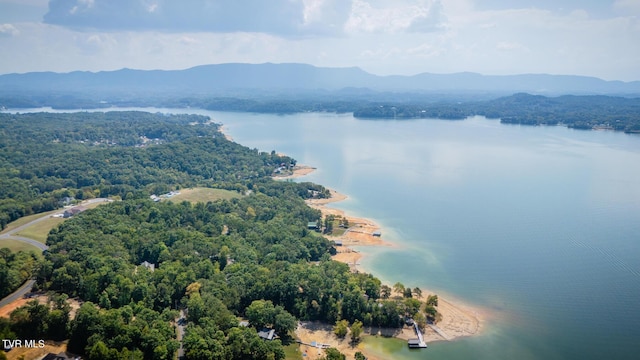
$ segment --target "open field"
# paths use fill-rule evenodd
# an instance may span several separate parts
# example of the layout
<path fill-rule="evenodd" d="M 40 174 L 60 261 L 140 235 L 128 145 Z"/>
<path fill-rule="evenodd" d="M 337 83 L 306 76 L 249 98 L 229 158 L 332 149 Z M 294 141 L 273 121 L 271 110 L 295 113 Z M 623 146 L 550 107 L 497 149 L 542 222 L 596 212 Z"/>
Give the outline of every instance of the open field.
<path fill-rule="evenodd" d="M 56 213 L 61 213 L 64 209 L 58 209 L 52 211 L 36 214 L 21 218 L 8 224 L 6 229 L 1 233 L 8 233 L 19 227 L 32 221 L 46 217 L 48 218 L 38 222 L 21 230 L 13 235 L 20 236 L 36 240 L 45 244 L 49 231 L 67 219 L 57 217 L 51 217 L 52 214 Z M 106 202 L 94 202 L 81 205 L 87 209 L 92 209 L 105 203 Z"/>
<path fill-rule="evenodd" d="M 42 251 L 38 248 L 29 244 L 17 240 L 9 239 L 2 239 L 0 242 L 0 248 L 9 248 L 13 252 L 25 251 L 28 252 L 33 252 L 40 255 Z"/>
<path fill-rule="evenodd" d="M 56 210 L 54 210 L 47 212 L 35 214 L 23 217 L 16 220 L 8 224 L 6 228 L 2 231 L 0 233 L 1 234 L 7 233 L 18 227 L 28 223 L 34 220 L 53 214 L 58 211 L 60 211 L 60 209 Z"/>
<path fill-rule="evenodd" d="M 25 237 L 33 239 L 43 243 L 45 243 L 49 232 L 53 228 L 66 220 L 67 219 L 52 217 L 32 225 L 15 234 L 16 235 Z"/>
<path fill-rule="evenodd" d="M 192 203 L 203 202 L 205 203 L 211 201 L 219 200 L 221 199 L 228 200 L 241 197 L 241 196 L 238 192 L 221 189 L 205 188 L 193 188 L 189 189 L 183 189 L 179 190 L 180 193 L 167 199 L 170 201 L 177 202 L 187 201 Z"/>
<path fill-rule="evenodd" d="M 294 342 L 292 342 L 292 343 L 286 346 L 284 346 L 285 355 L 285 359 L 288 360 L 302 360 L 303 358 L 298 344 Z"/>

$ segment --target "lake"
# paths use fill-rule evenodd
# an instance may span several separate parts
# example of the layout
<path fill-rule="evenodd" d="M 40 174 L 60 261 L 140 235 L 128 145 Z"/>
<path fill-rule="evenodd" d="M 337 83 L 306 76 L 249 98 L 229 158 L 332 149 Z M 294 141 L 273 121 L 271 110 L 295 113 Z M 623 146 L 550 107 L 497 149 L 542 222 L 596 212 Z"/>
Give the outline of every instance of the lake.
<path fill-rule="evenodd" d="M 637 359 L 640 353 L 640 136 L 612 132 L 571 130 L 563 127 L 533 127 L 506 125 L 477 116 L 463 121 L 429 120 L 359 120 L 347 115 L 311 113 L 282 116 L 274 115 L 212 112 L 210 116 L 225 125 L 225 131 L 241 144 L 266 151 L 276 150 L 294 157 L 301 163 L 319 168 L 304 179 L 326 185 L 350 196 L 349 200 L 333 205 L 355 215 L 373 219 L 383 226 L 383 238 L 399 245 L 398 249 L 380 248 L 360 248 L 366 255 L 361 265 L 389 283 L 400 281 L 409 286 L 419 286 L 482 307 L 489 313 L 483 335 L 447 343 L 432 343 L 427 350 L 409 351 L 403 341 L 367 341 L 368 348 L 395 359 Z"/>
<path fill-rule="evenodd" d="M 640 136 L 606 131 L 581 131 L 558 127 L 534 127 L 507 125 L 477 116 L 463 121 L 434 120 L 357 120 L 350 114 L 305 113 L 286 116 L 205 111 L 193 109 L 145 109 L 151 111 L 204 114 L 225 125 L 225 131 L 239 143 L 265 151 L 275 150 L 296 158 L 299 162 L 319 169 L 301 180 L 316 182 L 348 195 L 350 199 L 333 205 L 354 215 L 369 218 L 381 224 L 384 239 L 399 245 L 395 248 L 360 248 L 366 255 L 360 265 L 385 281 L 434 290 L 447 298 L 457 299 L 482 309 L 488 317 L 481 335 L 452 342 L 431 343 L 427 350 L 409 351 L 405 342 L 393 339 L 365 339 L 366 348 L 388 359 L 637 359 L 640 353 Z"/>

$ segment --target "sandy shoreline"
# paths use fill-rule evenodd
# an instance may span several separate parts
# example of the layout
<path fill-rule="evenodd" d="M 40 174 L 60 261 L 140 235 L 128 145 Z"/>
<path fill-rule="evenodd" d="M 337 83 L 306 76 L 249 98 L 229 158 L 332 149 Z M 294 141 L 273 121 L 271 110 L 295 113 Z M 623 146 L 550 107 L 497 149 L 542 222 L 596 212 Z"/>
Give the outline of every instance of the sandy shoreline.
<path fill-rule="evenodd" d="M 294 166 L 291 172 L 282 174 L 277 174 L 273 176 L 274 179 L 281 180 L 292 179 L 304 176 L 316 170 L 316 168 L 308 166 L 302 165 L 298 165 Z"/>
<path fill-rule="evenodd" d="M 218 133 L 219 131 L 228 141 L 235 142 L 231 136 L 225 131 L 225 129 L 224 125 L 220 125 L 218 129 Z M 211 121 L 213 121 L 212 119 Z"/>
<path fill-rule="evenodd" d="M 331 199 L 311 199 L 305 201 L 310 207 L 320 210 L 323 216 L 332 215 L 346 217 L 349 222 L 349 229 L 339 236 L 325 236 L 330 240 L 342 242 L 342 246 L 337 247 L 338 252 L 332 259 L 348 264 L 353 271 L 358 271 L 358 261 L 363 257 L 362 253 L 351 248 L 351 246 L 386 246 L 391 247 L 395 245 L 384 240 L 384 235 L 379 225 L 368 219 L 353 217 L 341 210 L 329 207 L 325 205 L 347 199 L 347 196 L 330 189 Z M 478 309 L 445 299 L 439 295 L 438 311 L 442 316 L 442 320 L 433 327 L 427 327 L 424 333 L 426 343 L 437 341 L 449 341 L 457 338 L 476 335 L 481 332 L 483 320 Z M 295 333 L 301 341 L 309 343 L 316 342 L 330 345 L 337 348 L 349 357 L 354 355 L 356 351 L 361 351 L 370 357 L 368 359 L 376 359 L 365 352 L 362 346 L 352 347 L 347 340 L 341 340 L 334 336 L 331 325 L 306 322 L 302 322 Z M 406 327 L 400 329 L 367 329 L 366 334 L 405 339 L 416 338 L 412 328 Z M 319 356 L 317 349 L 302 345 L 300 349 L 303 353 L 307 350 L 305 359 L 315 359 L 324 356 L 324 351 Z M 420 300 L 424 301 L 428 295 L 438 294 L 422 288 L 423 295 Z M 374 236 L 373 232 L 379 232 L 383 236 Z M 414 287 L 416 285 L 404 283 L 405 285 Z M 391 287 L 393 284 L 385 284 Z"/>
<path fill-rule="evenodd" d="M 327 199 L 310 199 L 305 201 L 310 207 L 320 210 L 323 216 L 330 215 L 340 216 L 349 220 L 349 228 L 338 236 L 325 235 L 328 239 L 341 242 L 342 246 L 337 247 L 338 253 L 331 259 L 348 264 L 352 271 L 359 271 L 358 262 L 364 255 L 350 246 L 382 246 L 393 247 L 394 244 L 384 241 L 384 234 L 379 225 L 369 219 L 353 217 L 341 210 L 328 207 L 329 204 L 347 199 L 349 197 L 329 188 L 331 197 Z M 483 324 L 483 318 L 478 309 L 464 304 L 458 301 L 452 302 L 438 295 L 438 312 L 442 315 L 442 319 L 434 326 L 427 326 L 423 335 L 426 342 L 443 341 L 451 341 L 457 338 L 476 335 L 481 332 Z M 309 344 L 314 342 L 329 345 L 338 349 L 349 358 L 353 358 L 356 351 L 361 351 L 371 360 L 382 360 L 366 352 L 361 343 L 354 347 L 348 340 L 336 338 L 332 330 L 333 324 L 326 324 L 315 322 L 300 322 L 295 332 L 299 341 Z M 394 337 L 405 340 L 416 337 L 411 327 L 406 327 L 399 329 L 369 328 L 365 329 L 365 336 L 375 336 Z M 283 180 L 302 177 L 316 170 L 316 168 L 303 165 L 297 165 L 288 173 L 273 176 L 274 179 Z M 305 345 L 300 345 L 300 351 L 305 355 L 304 359 L 318 359 L 324 356 L 324 351 Z M 423 296 L 419 299 L 423 301 L 430 295 L 438 293 L 421 288 Z M 228 140 L 234 141 L 225 131 L 224 126 L 220 126 L 220 131 Z M 383 236 L 373 236 L 374 232 L 378 232 Z M 415 287 L 415 284 L 405 283 L 406 286 Z M 384 284 L 391 287 L 393 284 Z"/>

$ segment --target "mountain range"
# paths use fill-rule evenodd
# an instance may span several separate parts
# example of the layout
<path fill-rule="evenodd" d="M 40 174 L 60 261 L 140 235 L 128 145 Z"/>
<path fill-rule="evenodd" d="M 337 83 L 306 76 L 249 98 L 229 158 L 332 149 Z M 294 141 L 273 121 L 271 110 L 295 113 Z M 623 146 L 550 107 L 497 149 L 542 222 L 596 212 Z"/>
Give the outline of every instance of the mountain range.
<path fill-rule="evenodd" d="M 549 95 L 573 94 L 577 95 L 598 94 L 634 96 L 640 95 L 640 82 L 607 81 L 593 77 L 566 75 L 532 74 L 512 75 L 484 75 L 468 72 L 448 74 L 423 73 L 410 76 L 377 76 L 356 67 L 338 68 L 316 67 L 311 65 L 291 63 L 277 64 L 270 63 L 254 64 L 230 63 L 226 64 L 204 65 L 182 70 L 140 70 L 124 69 L 113 71 L 90 72 L 78 71 L 66 73 L 42 72 L 0 75 L 0 94 L 40 93 L 80 93 L 84 92 L 103 93 L 133 93 L 156 94 L 179 93 L 183 95 L 216 94 L 231 92 L 256 91 L 260 92 L 279 91 L 360 91 L 428 93 L 485 93 L 508 94 L 520 92 Z"/>

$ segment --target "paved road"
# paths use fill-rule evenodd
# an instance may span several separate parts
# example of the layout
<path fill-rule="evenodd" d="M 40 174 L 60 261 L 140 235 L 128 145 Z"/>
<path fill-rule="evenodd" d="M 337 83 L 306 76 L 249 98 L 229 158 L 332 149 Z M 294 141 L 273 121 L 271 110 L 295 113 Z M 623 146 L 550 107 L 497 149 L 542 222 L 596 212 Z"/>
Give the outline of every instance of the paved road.
<path fill-rule="evenodd" d="M 20 241 L 34 246 L 39 248 L 43 251 L 49 248 L 48 247 L 48 246 L 38 241 L 29 238 L 18 236 L 6 234 L 0 236 L 0 248 L 2 244 L 1 240 L 4 239 L 8 239 Z"/>
<path fill-rule="evenodd" d="M 6 239 L 11 239 L 21 241 L 37 247 L 45 251 L 48 247 L 44 244 L 35 240 L 21 236 L 13 235 L 33 225 L 46 220 L 52 216 L 64 213 L 65 209 L 61 209 L 48 216 L 41 217 L 17 227 L 6 233 L 0 235 L 0 247 L 2 243 L 1 240 Z M 98 198 L 85 201 L 80 205 L 84 206 L 96 203 L 110 202 L 114 200 L 103 198 Z"/>
<path fill-rule="evenodd" d="M 29 293 L 31 291 L 32 287 L 35 283 L 35 280 L 28 280 L 28 281 L 24 283 L 21 287 L 0 301 L 0 307 L 2 307 L 18 299 L 23 298 L 25 294 Z"/>
<path fill-rule="evenodd" d="M 183 308 L 182 310 L 181 308 L 179 317 L 176 322 L 177 324 L 177 339 L 180 343 L 180 349 L 179 347 L 178 352 L 177 356 L 179 360 L 184 359 L 184 355 L 183 340 L 185 330 L 184 329 L 186 322 L 186 318 L 185 313 Z"/>
<path fill-rule="evenodd" d="M 44 251 L 49 248 L 47 245 L 33 239 L 15 235 L 13 235 L 33 225 L 43 221 L 56 214 L 63 214 L 66 209 L 61 209 L 53 214 L 36 219 L 13 229 L 12 230 L 0 235 L 0 247 L 2 247 L 2 240 L 7 239 L 16 240 L 35 246 Z M 0 306 L 3 306 L 23 296 L 31 290 L 31 288 L 35 282 L 34 280 L 29 280 L 23 284 L 20 288 L 0 301 Z M 85 206 L 93 203 L 110 202 L 114 200 L 103 198 L 97 198 L 84 201 L 81 205 Z"/>

